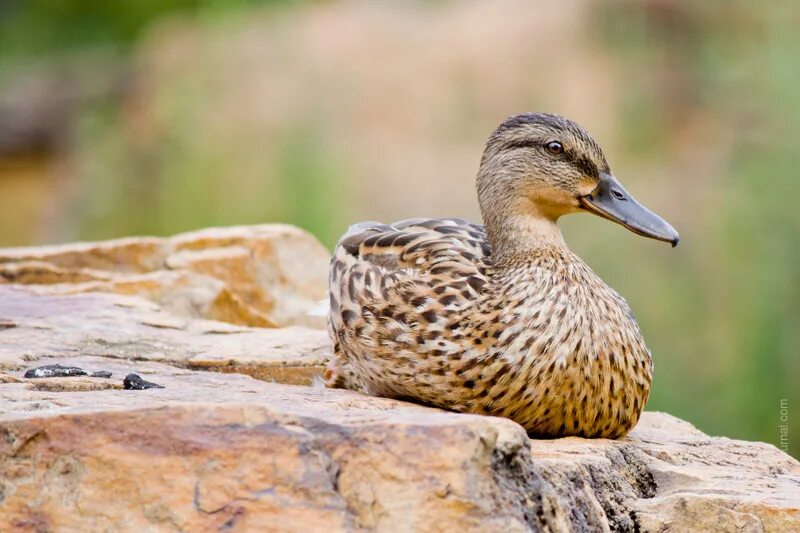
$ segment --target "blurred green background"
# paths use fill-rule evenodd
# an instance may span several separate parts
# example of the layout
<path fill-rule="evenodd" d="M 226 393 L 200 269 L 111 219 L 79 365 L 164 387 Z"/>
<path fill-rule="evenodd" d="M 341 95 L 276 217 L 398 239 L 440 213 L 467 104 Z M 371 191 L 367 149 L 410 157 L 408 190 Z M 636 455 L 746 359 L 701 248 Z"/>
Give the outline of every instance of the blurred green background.
<path fill-rule="evenodd" d="M 136 234 L 165 235 L 205 226 L 285 221 L 305 227 L 330 247 L 348 224 L 360 220 L 449 215 L 478 218 L 473 181 L 485 137 L 506 115 L 543 109 L 568 115 L 589 128 L 605 148 L 616 174 L 640 200 L 671 221 L 683 237 L 677 249 L 639 238 L 614 225 L 583 215 L 563 222 L 566 239 L 593 268 L 630 301 L 655 357 L 655 383 L 648 409 L 669 411 L 711 434 L 779 443 L 779 403 L 785 398 L 789 404 L 791 453 L 800 457 L 800 218 L 797 207 L 800 127 L 800 5 L 793 0 L 771 2 L 663 0 L 598 2 L 575 0 L 560 3 L 452 1 L 411 2 L 192 0 L 154 1 L 0 0 L 0 245 L 9 246 L 108 238 Z"/>

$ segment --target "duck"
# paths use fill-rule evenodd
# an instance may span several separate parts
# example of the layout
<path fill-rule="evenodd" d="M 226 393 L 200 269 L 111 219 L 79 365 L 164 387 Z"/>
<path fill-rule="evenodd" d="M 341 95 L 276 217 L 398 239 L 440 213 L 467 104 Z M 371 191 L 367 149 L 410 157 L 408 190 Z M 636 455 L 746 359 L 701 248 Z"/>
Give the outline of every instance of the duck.
<path fill-rule="evenodd" d="M 334 351 L 322 375 L 326 387 L 349 389 L 370 395 L 404 400 L 458 412 L 509 418 L 522 426 L 533 437 L 621 438 L 635 426 L 651 392 L 653 359 L 628 303 L 568 248 L 557 223 L 563 215 L 588 212 L 618 224 L 639 235 L 677 245 L 680 236 L 670 224 L 638 202 L 615 177 L 600 146 L 584 128 L 563 116 L 546 113 L 524 113 L 506 119 L 489 135 L 477 173 L 477 194 L 483 225 L 458 218 L 410 219 L 392 223 L 364 222 L 352 225 L 335 246 L 329 273 L 329 329 Z"/>

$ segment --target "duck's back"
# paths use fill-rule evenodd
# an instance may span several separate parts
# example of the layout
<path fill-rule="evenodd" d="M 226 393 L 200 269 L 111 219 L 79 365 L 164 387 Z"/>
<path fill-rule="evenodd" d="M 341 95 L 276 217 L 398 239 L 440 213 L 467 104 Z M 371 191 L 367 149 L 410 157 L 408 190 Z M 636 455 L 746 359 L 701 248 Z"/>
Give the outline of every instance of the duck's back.
<path fill-rule="evenodd" d="M 413 396 L 424 401 L 426 389 L 445 377 L 443 369 L 430 367 L 451 352 L 455 356 L 463 351 L 463 335 L 460 331 L 469 312 L 480 300 L 482 289 L 489 279 L 491 264 L 491 251 L 483 226 L 452 218 L 448 219 L 412 219 L 390 224 L 369 222 L 353 225 L 337 244 L 332 261 L 329 280 L 331 336 L 334 342 L 335 356 L 326 373 L 327 384 L 384 396 L 399 397 Z"/>

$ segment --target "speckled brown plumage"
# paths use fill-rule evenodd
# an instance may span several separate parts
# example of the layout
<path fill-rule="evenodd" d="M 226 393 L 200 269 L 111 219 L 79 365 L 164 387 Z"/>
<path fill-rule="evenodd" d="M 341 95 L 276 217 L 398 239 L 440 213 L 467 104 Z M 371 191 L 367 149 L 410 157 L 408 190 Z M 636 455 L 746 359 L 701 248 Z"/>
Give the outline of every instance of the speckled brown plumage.
<path fill-rule="evenodd" d="M 554 223 L 561 215 L 582 210 L 581 201 L 596 189 L 600 173 L 610 171 L 601 150 L 584 130 L 568 120 L 553 115 L 527 114 L 506 120 L 490 137 L 478 174 L 478 195 L 486 227 L 459 219 L 414 219 L 391 224 L 363 223 L 353 226 L 336 247 L 330 271 L 330 331 L 336 350 L 325 374 L 328 386 L 349 388 L 373 395 L 409 399 L 457 411 L 509 417 L 524 426 L 532 435 L 553 436 L 621 437 L 635 425 L 648 398 L 652 373 L 652 359 L 626 301 L 599 279 L 584 262 L 568 249 Z M 564 150 L 558 153 L 551 144 L 555 138 Z"/>

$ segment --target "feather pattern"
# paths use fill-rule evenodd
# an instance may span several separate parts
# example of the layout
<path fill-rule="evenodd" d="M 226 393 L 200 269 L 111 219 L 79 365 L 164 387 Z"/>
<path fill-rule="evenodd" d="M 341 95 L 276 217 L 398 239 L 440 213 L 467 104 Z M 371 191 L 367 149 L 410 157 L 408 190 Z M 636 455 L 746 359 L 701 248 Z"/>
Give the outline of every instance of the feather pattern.
<path fill-rule="evenodd" d="M 455 218 L 411 219 L 389 224 L 366 222 L 352 226 L 336 246 L 330 267 L 330 331 L 335 353 L 325 372 L 326 384 L 381 396 L 412 400 L 456 411 L 510 417 L 535 435 L 554 436 L 620 437 L 636 424 L 649 394 L 652 372 L 652 359 L 626 301 L 599 279 L 582 260 L 569 250 L 558 235 L 552 238 L 533 238 L 509 224 L 492 228 Z M 482 207 L 492 204 L 483 197 Z"/>
<path fill-rule="evenodd" d="M 411 399 L 454 410 L 512 417 L 536 435 L 564 434 L 618 436 L 634 425 L 649 393 L 652 363 L 626 302 L 603 283 L 579 258 L 567 250 L 547 249 L 512 268 L 494 272 L 484 227 L 457 219 L 405 220 L 394 224 L 371 224 L 351 228 L 336 248 L 330 273 L 330 328 L 335 354 L 326 376 L 329 385 L 348 388 L 375 395 Z"/>

